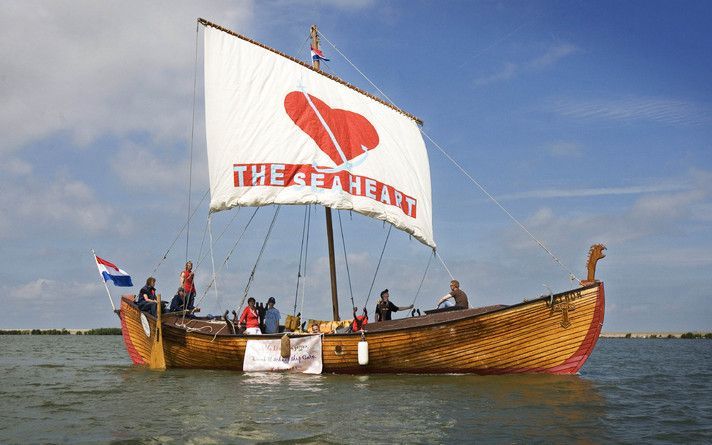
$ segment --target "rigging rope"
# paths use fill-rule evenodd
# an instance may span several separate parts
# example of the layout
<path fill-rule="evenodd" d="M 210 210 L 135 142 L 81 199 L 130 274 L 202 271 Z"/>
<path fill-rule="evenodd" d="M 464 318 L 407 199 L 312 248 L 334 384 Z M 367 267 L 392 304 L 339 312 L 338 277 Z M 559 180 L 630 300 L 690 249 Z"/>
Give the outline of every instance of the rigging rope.
<path fill-rule="evenodd" d="M 189 176 L 188 199 L 188 203 L 187 207 L 188 215 L 188 221 L 186 233 L 186 245 L 185 262 L 189 261 L 188 260 L 189 239 L 190 227 L 191 194 L 192 190 L 192 175 L 193 157 L 194 139 L 195 119 L 196 99 L 197 83 L 198 61 L 199 31 L 199 24 L 196 23 L 195 57 L 194 68 L 194 80 L 192 112 L 192 122 L 191 127 L 190 148 Z"/>
<path fill-rule="evenodd" d="M 155 274 L 158 269 L 166 259 L 169 253 L 172 249 L 177 241 L 180 237 L 185 229 L 188 223 L 192 218 L 202 203 L 208 195 L 210 190 L 208 189 L 203 196 L 200 201 L 191 214 L 188 219 L 183 225 L 177 236 L 175 238 L 168 249 L 165 253 L 162 258 L 155 267 L 151 275 L 155 275 Z"/>
<path fill-rule="evenodd" d="M 196 304 L 196 306 L 203 301 L 213 284 L 215 283 L 217 274 L 219 274 L 225 266 L 229 260 L 232 254 L 246 232 L 248 228 L 253 220 L 260 207 L 256 207 L 255 210 L 251 216 L 242 232 L 233 246 L 229 252 L 219 270 L 215 274 L 214 272 L 213 278 L 206 288 L 202 295 L 200 299 Z"/>
<path fill-rule="evenodd" d="M 389 224 L 389 228 L 385 240 L 379 259 L 369 291 L 367 296 L 366 303 L 364 304 L 364 308 L 368 307 L 368 302 L 370 298 L 377 274 L 379 270 L 382 258 L 385 251 L 390 234 L 393 226 Z"/>
<path fill-rule="evenodd" d="M 432 259 L 434 255 L 429 255 L 429 259 L 424 273 L 421 279 L 420 284 L 413 300 L 411 305 L 414 307 L 416 301 L 418 297 L 425 279 L 431 263 Z"/>
<path fill-rule="evenodd" d="M 461 166 L 421 128 L 420 131 L 436 148 L 472 182 L 493 202 L 513 221 L 525 232 L 544 250 L 551 256 L 553 260 L 569 273 L 570 278 L 573 280 L 580 281 L 574 273 L 565 265 L 539 240 L 515 217 L 475 179 Z"/>
<path fill-rule="evenodd" d="M 207 231 L 209 235 L 209 251 L 211 259 L 212 265 L 212 281 L 215 282 L 215 287 L 216 303 L 218 300 L 218 290 L 216 281 L 215 268 L 214 258 L 213 253 L 213 244 L 212 229 L 212 214 L 208 214 L 206 226 Z M 182 323 L 185 324 L 186 311 L 184 312 L 182 318 Z M 190 294 L 185 297 L 189 303 Z M 195 286 L 192 291 L 195 292 Z M 196 306 L 194 301 L 193 305 Z M 184 305 L 184 310 L 186 307 Z"/>
<path fill-rule="evenodd" d="M 202 236 L 200 248 L 198 254 L 196 258 L 199 260 L 202 256 L 205 245 L 208 229 L 208 219 L 210 216 L 210 214 L 208 214 L 208 218 L 206 218 L 206 222 L 204 227 L 203 236 Z M 194 268 L 194 273 L 197 269 L 197 266 L 200 262 L 198 260 L 197 263 Z"/>
<path fill-rule="evenodd" d="M 295 292 L 293 311 L 292 315 L 296 316 L 296 312 L 298 297 L 301 274 L 302 262 L 304 250 L 304 246 L 305 234 L 307 219 L 308 206 L 305 206 L 304 212 L 304 216 L 302 234 L 300 249 L 299 263 L 298 267 L 297 282 Z"/>
<path fill-rule="evenodd" d="M 299 47 L 297 51 L 295 52 L 296 56 L 294 56 L 298 59 L 301 59 L 301 56 L 302 50 L 304 47 L 307 41 L 309 41 L 311 37 L 310 34 L 307 34 L 306 37 Z M 308 59 L 311 60 L 311 57 Z"/>
<path fill-rule="evenodd" d="M 281 207 L 282 206 L 277 205 L 276 209 L 264 241 L 261 248 L 254 266 L 251 272 L 244 290 L 243 298 L 238 308 L 238 312 L 243 306 L 248 294 L 249 288 L 254 279 L 255 272 L 266 246 L 268 240 L 271 234 Z"/>
<path fill-rule="evenodd" d="M 219 298 L 217 282 L 217 277 L 215 269 L 214 255 L 213 248 L 214 244 L 212 234 L 212 214 L 210 214 L 208 220 L 208 230 L 210 238 L 210 253 L 212 268 L 213 275 L 212 279 L 215 286 L 215 292 L 216 302 L 219 308 Z"/>
<path fill-rule="evenodd" d="M 347 275 L 350 294 L 351 304 L 352 302 L 352 308 L 356 308 L 353 296 L 352 285 L 350 276 L 350 272 L 349 265 L 347 257 L 347 252 L 343 230 L 341 216 L 341 211 L 337 211 L 338 216 L 339 220 L 339 226 L 341 234 L 342 244 Z"/>
<path fill-rule="evenodd" d="M 217 244 L 235 220 L 239 214 L 242 207 L 238 207 L 229 223 L 225 226 L 223 230 L 215 240 L 214 242 Z M 197 271 L 200 265 L 205 258 L 209 254 L 207 253 L 201 257 L 199 255 L 199 259 L 193 270 Z M 209 217 L 210 219 L 210 214 Z M 202 247 L 201 250 L 202 252 Z"/>
<path fill-rule="evenodd" d="M 556 263 L 569 273 L 569 277 L 573 280 L 580 282 L 579 278 L 539 240 L 517 219 L 498 202 L 491 194 L 487 192 L 481 184 L 477 181 L 463 168 L 438 144 L 426 133 L 425 133 L 421 126 L 420 132 L 451 162 L 468 178 L 491 200 L 511 219 L 522 229 L 544 250 L 549 254 Z M 320 31 L 320 36 L 324 38 L 353 68 L 367 80 L 369 84 L 379 92 L 385 99 L 398 108 L 396 104 L 357 67 L 351 61 L 346 55 L 342 52 Z M 440 260 L 447 269 L 441 257 Z"/>
<path fill-rule="evenodd" d="M 454 280 L 454 278 L 452 274 L 444 261 L 437 250 L 435 250 L 435 253 L 440 262 L 447 272 L 451 279 L 452 280 Z"/>
<path fill-rule="evenodd" d="M 302 293 L 299 313 L 303 313 L 304 302 L 305 296 L 305 290 L 307 286 L 308 255 L 309 239 L 310 231 L 310 227 L 311 211 L 312 207 L 310 204 L 308 207 L 307 225 L 306 238 L 305 252 L 304 259 L 304 281 L 302 285 Z"/>
<path fill-rule="evenodd" d="M 393 101 L 361 71 L 356 65 L 352 63 L 350 59 L 343 53 L 324 35 L 323 31 L 320 30 L 319 33 L 320 37 L 323 37 L 334 49 L 336 51 L 360 74 L 368 81 L 370 85 L 376 89 L 385 99 L 398 108 Z"/>

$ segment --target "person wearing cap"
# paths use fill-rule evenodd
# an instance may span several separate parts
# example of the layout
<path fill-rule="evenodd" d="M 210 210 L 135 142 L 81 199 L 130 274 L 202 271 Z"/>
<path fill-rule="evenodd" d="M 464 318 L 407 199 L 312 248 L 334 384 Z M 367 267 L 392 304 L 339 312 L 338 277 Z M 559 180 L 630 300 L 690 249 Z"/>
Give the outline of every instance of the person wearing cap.
<path fill-rule="evenodd" d="M 414 305 L 410 305 L 406 307 L 399 307 L 395 305 L 389 301 L 389 292 L 387 288 L 380 293 L 381 300 L 377 304 L 375 314 L 376 312 L 376 322 L 380 321 L 384 321 L 391 320 L 391 312 L 396 312 L 396 311 L 412 309 Z"/>
<path fill-rule="evenodd" d="M 264 317 L 265 333 L 270 334 L 279 332 L 279 324 L 281 316 L 279 310 L 274 307 L 276 302 L 275 297 L 269 297 L 267 304 L 267 309 Z"/>

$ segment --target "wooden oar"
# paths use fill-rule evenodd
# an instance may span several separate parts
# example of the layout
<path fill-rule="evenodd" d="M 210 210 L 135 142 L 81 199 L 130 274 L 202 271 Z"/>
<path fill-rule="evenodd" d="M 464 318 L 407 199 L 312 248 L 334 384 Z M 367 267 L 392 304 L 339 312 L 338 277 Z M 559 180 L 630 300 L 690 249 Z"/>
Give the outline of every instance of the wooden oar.
<path fill-rule="evenodd" d="M 155 340 L 152 345 L 149 363 L 149 368 L 153 370 L 165 370 L 166 368 L 163 346 L 162 333 L 162 307 L 160 294 L 157 294 L 157 301 L 156 311 L 157 317 L 155 335 Z"/>

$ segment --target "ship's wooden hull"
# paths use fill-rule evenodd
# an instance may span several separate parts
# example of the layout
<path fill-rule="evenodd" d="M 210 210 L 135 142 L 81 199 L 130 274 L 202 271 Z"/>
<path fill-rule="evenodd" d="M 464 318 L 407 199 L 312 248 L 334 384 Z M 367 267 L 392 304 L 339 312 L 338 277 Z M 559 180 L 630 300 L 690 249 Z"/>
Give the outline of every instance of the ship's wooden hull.
<path fill-rule="evenodd" d="M 447 312 L 366 325 L 365 336 L 369 346 L 369 364 L 364 366 L 358 365 L 358 344 L 361 334 L 324 334 L 322 346 L 323 373 L 464 373 L 487 374 L 532 373 L 571 374 L 579 370 L 591 353 L 599 336 L 604 316 L 604 284 L 599 282 L 592 285 L 514 305 Z M 163 334 L 165 359 L 167 368 L 192 368 L 242 370 L 246 341 L 279 337 L 266 335 L 260 336 L 231 335 L 224 322 L 191 321 L 164 315 Z M 141 313 L 128 297 L 123 297 L 119 313 L 124 340 L 130 357 L 135 364 L 148 364 L 152 345 L 155 338 L 155 318 L 145 314 L 142 325 Z"/>

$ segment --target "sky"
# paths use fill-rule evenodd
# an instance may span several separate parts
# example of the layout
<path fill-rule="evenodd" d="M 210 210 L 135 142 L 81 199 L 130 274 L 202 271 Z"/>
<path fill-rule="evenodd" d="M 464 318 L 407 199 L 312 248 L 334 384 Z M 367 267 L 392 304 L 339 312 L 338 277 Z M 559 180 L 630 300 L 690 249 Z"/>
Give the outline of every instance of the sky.
<path fill-rule="evenodd" d="M 151 274 L 164 298 L 174 295 L 185 259 L 195 262 L 198 300 L 203 312 L 217 314 L 238 307 L 274 211 L 261 207 L 248 227 L 253 208 L 214 214 L 212 226 L 217 287 L 206 291 L 213 271 L 206 233 L 208 187 L 202 80 L 202 29 L 197 29 L 196 18 L 204 18 L 304 60 L 309 60 L 307 37 L 312 23 L 398 106 L 424 120 L 423 131 L 433 139 L 578 277 L 585 277 L 588 246 L 602 241 L 608 249 L 596 272 L 607 288 L 604 331 L 712 331 L 712 153 L 712 3 L 701 1 L 508 1 L 210 1 L 100 2 L 96 1 L 1 1 L 0 69 L 0 156 L 0 329 L 119 327 L 90 250 L 132 274 L 135 288 L 108 287 L 116 304 L 121 293 L 135 293 Z M 475 305 L 509 304 L 574 287 L 568 273 L 428 141 L 432 183 L 435 239 L 442 259 Z M 449 274 L 427 247 L 394 229 L 368 297 L 388 228 L 378 221 L 347 212 L 334 212 L 341 317 L 348 317 L 351 301 L 372 311 L 380 289 L 388 288 L 395 305 L 431 308 L 449 289 Z M 312 207 L 309 244 L 299 294 L 296 290 L 305 207 L 283 207 L 248 292 L 262 301 L 274 295 L 283 316 L 299 310 L 308 318 L 330 318 L 331 309 L 323 209 Z M 375 89 L 324 40 L 325 70 L 377 95 Z M 195 214 L 186 232 L 189 199 Z M 342 246 L 347 251 L 349 282 Z"/>

